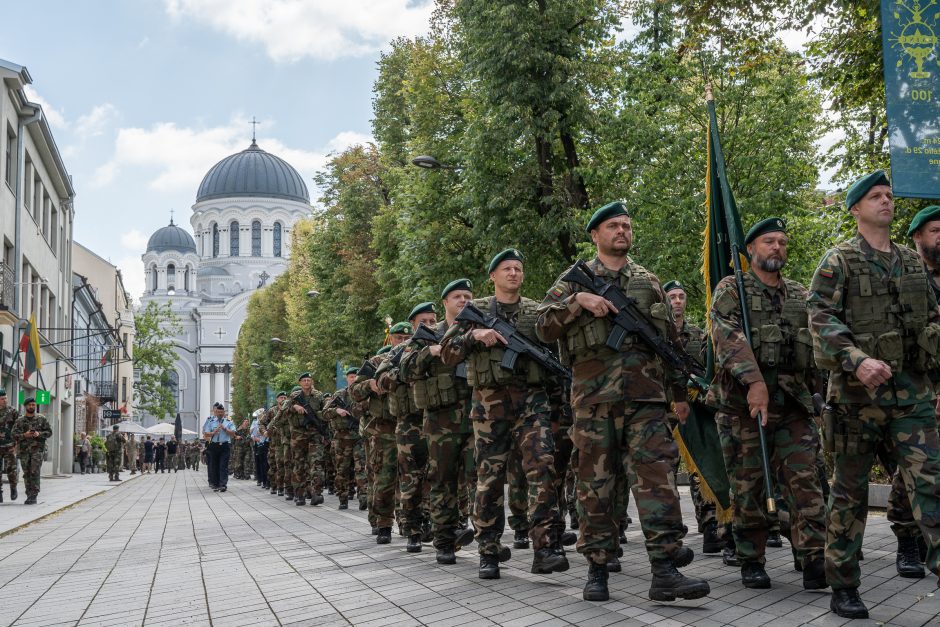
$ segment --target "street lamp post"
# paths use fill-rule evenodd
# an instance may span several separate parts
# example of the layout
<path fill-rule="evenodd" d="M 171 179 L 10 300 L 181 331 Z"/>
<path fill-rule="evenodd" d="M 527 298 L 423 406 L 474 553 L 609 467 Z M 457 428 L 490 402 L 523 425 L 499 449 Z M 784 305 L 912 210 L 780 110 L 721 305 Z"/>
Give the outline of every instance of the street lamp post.
<path fill-rule="evenodd" d="M 434 157 L 429 155 L 420 155 L 411 160 L 412 165 L 423 169 L 434 170 L 440 169 L 451 170 L 457 170 L 458 166 L 443 164 Z"/>

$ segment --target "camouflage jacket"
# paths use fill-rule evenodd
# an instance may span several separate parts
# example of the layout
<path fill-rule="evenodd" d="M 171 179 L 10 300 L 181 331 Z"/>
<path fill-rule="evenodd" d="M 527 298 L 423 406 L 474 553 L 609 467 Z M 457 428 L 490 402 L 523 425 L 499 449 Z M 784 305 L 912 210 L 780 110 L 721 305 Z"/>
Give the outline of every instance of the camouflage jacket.
<path fill-rule="evenodd" d="M 360 430 L 363 435 L 370 435 L 379 433 L 390 434 L 395 432 L 396 419 L 390 413 L 387 395 L 374 393 L 370 384 L 371 378 L 358 374 L 356 379 L 349 389 L 350 398 L 355 402 L 365 404 L 365 411 L 360 426 Z M 378 370 L 386 355 L 375 355 L 368 359 Z"/>
<path fill-rule="evenodd" d="M 251 442 L 250 430 L 247 428 L 240 428 L 236 430 L 236 436 L 241 439 L 235 441 L 237 445 L 243 446 Z"/>
<path fill-rule="evenodd" d="M 880 282 L 875 287 L 887 286 L 895 292 L 898 281 L 907 275 L 912 275 L 913 284 L 919 284 L 918 274 L 925 277 L 922 264 L 914 251 L 892 243 L 891 263 L 876 252 L 859 233 L 848 242 L 827 251 L 815 271 L 810 288 L 808 305 L 816 359 L 821 367 L 827 362 L 830 373 L 827 400 L 840 404 L 893 405 L 904 406 L 933 401 L 934 393 L 928 374 L 909 367 L 894 371 L 891 379 L 874 390 L 868 390 L 854 374 L 859 365 L 871 355 L 861 348 L 858 330 L 846 305 L 852 282 L 845 251 L 864 259 L 868 292 L 872 290 L 872 283 Z M 925 279 L 921 291 L 912 290 L 904 297 L 926 299 L 925 324 L 921 326 L 924 331 L 935 330 L 940 322 L 936 296 Z M 878 310 L 910 308 L 899 302 L 895 295 L 889 303 L 879 304 Z"/>
<path fill-rule="evenodd" d="M 345 439 L 359 439 L 359 419 L 361 415 L 360 404 L 355 403 L 350 399 L 348 387 L 336 392 L 325 405 L 323 411 L 323 418 L 328 421 L 331 429 L 335 437 Z M 338 409 L 345 409 L 348 413 L 345 417 L 339 413 Z"/>
<path fill-rule="evenodd" d="M 560 342 L 562 362 L 570 363 L 572 372 L 571 405 L 576 408 L 611 402 L 628 401 L 666 402 L 668 398 L 686 399 L 686 381 L 680 373 L 667 369 L 661 359 L 638 338 L 628 336 L 618 352 L 605 345 L 612 324 L 605 318 L 596 318 L 576 303 L 576 294 L 583 290 L 579 285 L 566 282 L 559 278 L 548 292 L 540 307 L 537 329 L 541 339 L 547 342 Z M 617 281 L 627 294 L 637 300 L 640 309 L 661 333 L 674 344 L 678 345 L 678 334 L 658 278 L 631 260 L 618 272 L 606 269 L 597 257 L 587 263 L 597 276 Z"/>
<path fill-rule="evenodd" d="M 291 393 L 282 403 L 280 407 L 281 414 L 284 418 L 284 424 L 289 427 L 290 437 L 313 435 L 318 433 L 315 427 L 307 421 L 308 417 L 306 413 L 294 411 L 294 404 L 302 405 L 305 398 L 303 391 L 297 391 Z M 320 391 L 313 389 L 310 395 L 306 399 L 311 410 L 322 419 L 323 395 Z"/>
<path fill-rule="evenodd" d="M 781 409 L 785 402 L 785 395 L 800 403 L 808 411 L 812 411 L 812 399 L 805 372 L 786 368 L 761 370 L 759 361 L 745 335 L 743 328 L 740 302 L 735 277 L 727 276 L 720 281 L 715 290 L 711 309 L 708 313 L 711 323 L 711 336 L 714 343 L 716 364 L 712 392 L 717 394 L 718 406 L 730 412 L 746 412 L 748 408 L 747 399 L 747 387 L 753 383 L 763 381 L 768 385 L 771 405 Z M 758 312 L 774 323 L 778 323 L 785 303 L 790 300 L 798 300 L 805 319 L 806 289 L 798 283 L 781 278 L 780 283 L 775 289 L 766 285 L 750 270 L 743 277 L 749 295 L 753 292 L 760 293 L 773 303 L 773 311 Z M 752 334 L 759 333 L 760 322 L 749 311 Z M 748 295 L 747 303 L 753 298 Z"/>
<path fill-rule="evenodd" d="M 122 450 L 126 441 L 126 436 L 122 433 L 118 431 L 113 431 L 106 437 L 105 447 L 108 452 L 117 453 Z"/>
<path fill-rule="evenodd" d="M 704 330 L 683 319 L 682 329 L 678 329 L 679 341 L 681 347 L 695 360 L 704 367 L 707 359 L 707 335 Z"/>
<path fill-rule="evenodd" d="M 471 399 L 471 389 L 467 383 L 466 378 L 457 376 L 457 366 L 445 364 L 440 356 L 431 355 L 431 345 L 420 346 L 409 341 L 409 345 L 400 362 L 400 376 L 413 385 L 416 404 L 423 409 L 425 418 L 424 429 L 425 434 L 435 434 L 443 431 L 464 432 L 471 430 L 469 419 L 469 407 Z M 446 320 L 441 320 L 432 330 L 442 339 L 450 327 Z"/>
<path fill-rule="evenodd" d="M 15 445 L 15 441 L 13 435 L 13 427 L 19 416 L 17 410 L 8 406 L 0 411 L 0 450 L 9 449 Z"/>
<path fill-rule="evenodd" d="M 52 430 L 50 425 L 46 418 L 42 414 L 36 413 L 32 417 L 25 415 L 21 415 L 15 422 L 12 430 L 13 436 L 17 443 L 18 453 L 29 453 L 42 452 L 45 450 L 45 442 L 52 434 Z M 27 438 L 22 435 L 29 431 L 37 431 L 40 436 L 33 438 Z"/>

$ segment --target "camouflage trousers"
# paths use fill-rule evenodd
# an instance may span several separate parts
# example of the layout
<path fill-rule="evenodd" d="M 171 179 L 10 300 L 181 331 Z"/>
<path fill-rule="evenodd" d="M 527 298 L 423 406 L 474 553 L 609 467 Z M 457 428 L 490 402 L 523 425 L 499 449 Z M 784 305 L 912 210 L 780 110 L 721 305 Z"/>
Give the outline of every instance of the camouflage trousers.
<path fill-rule="evenodd" d="M 365 494 L 367 478 L 365 474 L 365 465 L 362 459 L 363 449 L 362 439 L 356 433 L 356 437 L 334 437 L 332 444 L 335 468 L 335 492 L 340 501 L 347 501 L 351 496 L 351 485 L 355 485 L 359 495 Z"/>
<path fill-rule="evenodd" d="M 122 451 L 106 451 L 106 465 L 109 479 L 117 477 L 121 471 Z"/>
<path fill-rule="evenodd" d="M 255 466 L 255 461 L 254 446 L 253 442 L 250 441 L 244 445 L 242 467 L 242 473 L 245 478 L 250 478 L 254 474 Z"/>
<path fill-rule="evenodd" d="M 927 567 L 940 577 L 940 441 L 932 403 L 921 403 L 910 407 L 854 405 L 838 405 L 834 407 L 834 422 L 841 427 L 834 440 L 834 479 L 831 487 L 826 549 L 826 579 L 833 589 L 856 588 L 861 584 L 857 555 L 862 544 L 867 515 L 868 478 L 879 444 L 883 444 L 902 478 L 912 507 L 913 516 L 928 547 Z"/>
<path fill-rule="evenodd" d="M 522 452 L 514 445 L 510 451 L 507 466 L 508 506 L 510 514 L 508 518 L 508 525 L 514 531 L 528 533 L 528 485 L 522 462 Z"/>
<path fill-rule="evenodd" d="M 269 440 L 268 467 L 268 478 L 270 486 L 275 490 L 280 486 L 277 476 L 279 469 L 279 439 L 275 436 L 271 435 Z"/>
<path fill-rule="evenodd" d="M 333 444 L 332 440 L 324 439 L 323 464 L 323 469 L 324 485 L 335 487 L 336 469 L 334 462 L 334 457 Z"/>
<path fill-rule="evenodd" d="M 913 511 L 902 474 L 897 469 L 894 463 L 885 464 L 892 467 L 886 469 L 893 474 L 892 481 L 892 488 L 888 499 L 887 518 L 891 525 L 891 529 L 897 538 L 920 538 L 921 534 L 914 518 Z M 940 429 L 940 415 L 935 415 L 939 431 Z"/>
<path fill-rule="evenodd" d="M 574 445 L 570 435 L 570 426 L 559 426 L 555 423 L 553 436 L 555 447 L 553 456 L 555 469 L 555 487 L 560 515 L 556 521 L 555 537 L 559 538 L 565 529 L 565 522 L 564 513 L 569 510 L 569 502 L 565 482 L 571 462 Z"/>
<path fill-rule="evenodd" d="M 42 450 L 37 451 L 19 451 L 17 456 L 23 472 L 23 477 L 25 485 L 25 490 L 27 497 L 34 497 L 38 495 L 40 490 L 40 477 L 44 454 Z"/>
<path fill-rule="evenodd" d="M 374 526 L 381 528 L 392 527 L 394 521 L 395 499 L 398 466 L 397 461 L 398 452 L 395 435 L 387 433 L 379 433 L 371 436 L 370 447 L 370 462 L 373 478 L 371 498 L 369 504 L 370 517 L 374 515 L 375 522 Z"/>
<path fill-rule="evenodd" d="M 167 454 L 167 470 L 177 471 L 178 465 L 178 454 Z"/>
<path fill-rule="evenodd" d="M 667 426 L 665 403 L 623 401 L 575 408 L 574 425 L 570 436 L 578 450 L 577 493 L 581 515 L 577 550 L 594 563 L 604 564 L 619 546 L 618 527 L 626 511 L 626 500 L 618 502 L 617 492 L 632 486 L 649 559 L 655 561 L 671 559 L 680 546 L 685 533 L 673 471 L 678 451 Z"/>
<path fill-rule="evenodd" d="M 289 437 L 283 434 L 280 439 L 279 451 L 279 484 L 280 488 L 291 494 L 293 493 L 292 480 L 293 456 L 291 450 Z"/>
<path fill-rule="evenodd" d="M 551 429 L 549 401 L 544 388 L 508 387 L 493 389 L 474 389 L 471 414 L 475 440 L 475 456 L 477 467 L 477 490 L 474 508 L 474 522 L 480 554 L 493 555 L 499 551 L 499 541 L 505 523 L 504 504 L 504 488 L 511 452 L 514 447 L 519 449 L 522 469 L 527 483 L 527 497 L 528 531 L 535 551 L 552 544 L 552 528 L 559 517 L 555 485 L 553 452 L 554 444 Z"/>
<path fill-rule="evenodd" d="M 434 546 L 439 548 L 454 541 L 456 529 L 461 520 L 466 518 L 468 511 L 461 508 L 461 500 L 467 508 L 468 488 L 475 487 L 476 479 L 476 469 L 474 461 L 474 440 L 472 432 L 437 427 L 427 436 L 428 458 L 429 511 L 434 533 Z"/>
<path fill-rule="evenodd" d="M 369 433 L 363 433 L 362 440 L 365 458 L 366 476 L 367 480 L 366 489 L 366 499 L 368 507 L 368 521 L 372 527 L 376 527 L 376 517 L 372 505 L 374 486 L 374 477 L 372 463 L 372 440 L 375 434 Z"/>
<path fill-rule="evenodd" d="M 18 484 L 18 476 L 17 461 L 13 447 L 8 447 L 0 450 L 0 475 L 6 474 L 10 485 L 14 487 Z"/>
<path fill-rule="evenodd" d="M 307 494 L 321 496 L 324 482 L 323 472 L 324 446 L 323 438 L 317 433 L 308 433 L 300 435 L 292 435 L 290 444 L 292 453 L 292 477 L 293 491 L 296 498 L 306 498 Z"/>
<path fill-rule="evenodd" d="M 428 443 L 422 432 L 423 416 L 418 413 L 399 419 L 396 428 L 396 434 L 399 492 L 401 515 L 400 522 L 404 535 L 408 536 L 421 533 L 423 521 L 430 519 L 428 508 L 429 485 L 426 479 L 428 460 Z"/>
<path fill-rule="evenodd" d="M 813 419 L 801 405 L 789 400 L 783 408 L 770 407 L 765 431 L 772 473 L 782 480 L 781 489 L 790 502 L 792 544 L 803 561 L 821 558 L 824 553 L 826 526 L 826 511 L 816 467 L 819 448 L 819 436 Z M 742 562 L 765 563 L 765 552 L 768 535 L 777 517 L 768 514 L 757 422 L 748 415 L 718 411 L 716 415 L 725 463 L 731 485 L 734 512 L 732 527 L 737 553 Z"/>

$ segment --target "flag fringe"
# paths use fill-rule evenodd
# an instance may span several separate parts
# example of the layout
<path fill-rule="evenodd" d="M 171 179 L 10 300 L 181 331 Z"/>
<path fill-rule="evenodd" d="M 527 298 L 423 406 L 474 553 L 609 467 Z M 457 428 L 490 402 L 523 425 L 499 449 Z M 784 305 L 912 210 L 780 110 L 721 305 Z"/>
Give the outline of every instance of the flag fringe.
<path fill-rule="evenodd" d="M 686 446 L 681 436 L 677 425 L 673 430 L 674 439 L 677 443 L 680 456 L 685 464 L 690 477 L 690 482 L 693 474 L 698 476 L 699 480 L 699 490 L 704 500 L 716 507 L 716 518 L 719 525 L 725 525 L 731 523 L 733 518 L 733 498 L 730 502 L 730 507 L 724 508 L 703 476 Z"/>

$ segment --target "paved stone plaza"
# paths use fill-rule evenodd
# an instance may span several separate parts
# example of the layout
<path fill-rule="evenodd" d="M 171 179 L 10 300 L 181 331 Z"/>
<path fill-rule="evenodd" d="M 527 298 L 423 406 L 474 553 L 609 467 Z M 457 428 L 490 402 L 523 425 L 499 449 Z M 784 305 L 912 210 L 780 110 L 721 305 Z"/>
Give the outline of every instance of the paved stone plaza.
<path fill-rule="evenodd" d="M 418 555 L 404 552 L 405 540 L 395 535 L 391 545 L 376 547 L 363 511 L 336 511 L 336 498 L 328 497 L 324 506 L 299 508 L 260 489 L 252 482 L 231 480 L 227 494 L 214 493 L 206 485 L 203 471 L 143 476 L 0 539 L 0 625 L 138 625 L 142 624 L 287 625 L 636 625 L 716 627 L 720 625 L 839 625 L 852 623 L 828 613 L 829 593 L 802 591 L 800 574 L 793 571 L 789 548 L 772 550 L 768 566 L 775 587 L 764 591 L 742 589 L 738 570 L 724 567 L 718 557 L 700 555 L 684 572 L 710 579 L 712 595 L 698 601 L 663 604 L 648 601 L 649 569 L 636 524 L 629 529 L 623 573 L 611 575 L 611 601 L 601 605 L 580 600 L 587 565 L 575 554 L 569 554 L 573 567 L 565 573 L 546 576 L 530 574 L 531 550 L 518 551 L 503 567 L 501 581 L 478 580 L 476 552 L 461 552 L 457 566 L 437 566 L 431 546 Z M 940 599 L 933 579 L 903 580 L 894 575 L 894 541 L 883 515 L 871 519 L 865 545 L 863 596 L 874 620 L 854 624 L 940 625 Z M 692 533 L 688 541 L 698 554 L 702 537 Z M 692 514 L 691 502 L 684 491 L 683 511 Z"/>

